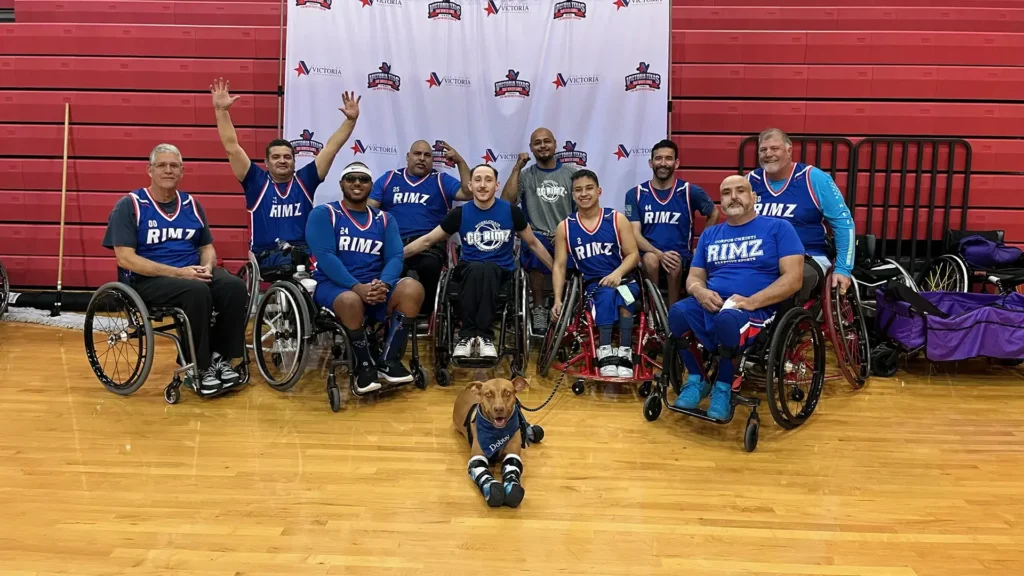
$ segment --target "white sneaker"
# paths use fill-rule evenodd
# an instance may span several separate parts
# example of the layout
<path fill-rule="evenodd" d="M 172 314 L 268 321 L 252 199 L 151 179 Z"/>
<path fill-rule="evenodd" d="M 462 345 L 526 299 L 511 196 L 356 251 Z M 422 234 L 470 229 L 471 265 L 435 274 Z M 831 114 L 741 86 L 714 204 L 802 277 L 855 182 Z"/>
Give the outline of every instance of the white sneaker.
<path fill-rule="evenodd" d="M 468 338 L 464 338 L 459 340 L 454 349 L 452 356 L 458 358 L 465 358 L 470 356 L 472 352 L 472 348 L 473 340 Z"/>
<path fill-rule="evenodd" d="M 618 377 L 618 368 L 616 364 L 618 360 L 617 356 L 610 345 L 606 345 L 598 347 L 597 354 L 597 360 L 599 368 L 599 372 L 601 376 L 610 377 Z"/>
<path fill-rule="evenodd" d="M 497 358 L 497 353 L 493 340 L 485 338 L 479 337 L 477 339 L 479 354 L 480 358 L 485 358 L 492 359 Z"/>
<path fill-rule="evenodd" d="M 619 361 L 617 367 L 617 375 L 622 378 L 633 378 L 633 364 L 631 347 L 627 346 L 620 346 L 617 350 Z"/>

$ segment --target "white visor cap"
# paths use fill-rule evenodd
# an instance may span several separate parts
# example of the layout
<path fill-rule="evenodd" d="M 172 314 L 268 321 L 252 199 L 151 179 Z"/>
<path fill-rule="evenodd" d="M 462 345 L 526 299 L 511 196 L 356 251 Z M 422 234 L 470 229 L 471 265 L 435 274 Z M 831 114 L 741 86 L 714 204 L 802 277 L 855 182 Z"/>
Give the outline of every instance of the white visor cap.
<path fill-rule="evenodd" d="M 364 174 L 368 176 L 372 179 L 372 174 L 368 167 L 358 164 L 351 164 L 344 169 L 341 174 L 341 178 L 343 178 L 349 174 Z"/>

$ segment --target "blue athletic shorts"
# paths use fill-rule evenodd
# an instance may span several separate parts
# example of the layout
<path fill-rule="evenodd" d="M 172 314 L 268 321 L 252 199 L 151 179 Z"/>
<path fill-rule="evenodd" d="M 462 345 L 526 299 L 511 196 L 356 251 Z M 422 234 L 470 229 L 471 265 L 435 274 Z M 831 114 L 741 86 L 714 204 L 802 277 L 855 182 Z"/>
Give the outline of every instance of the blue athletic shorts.
<path fill-rule="evenodd" d="M 323 280 L 318 282 L 313 295 L 314 302 L 319 306 L 326 308 L 333 311 L 333 302 L 343 293 L 351 291 L 349 288 L 344 288 L 328 280 Z M 400 278 L 396 284 L 389 292 L 386 301 L 382 303 L 371 305 L 364 304 L 364 314 L 366 318 L 379 322 L 385 322 L 387 314 L 387 306 L 390 301 L 397 285 L 406 278 Z"/>
<path fill-rule="evenodd" d="M 522 242 L 520 259 L 523 267 L 527 272 L 538 270 L 546 275 L 550 275 L 550 271 L 526 244 Z M 552 241 L 547 237 L 541 234 L 535 233 L 536 236 L 549 252 L 554 260 L 555 250 Z M 576 269 L 572 257 L 567 255 L 566 270 Z"/>
<path fill-rule="evenodd" d="M 623 297 L 616 288 L 600 286 L 596 280 L 586 291 L 584 298 L 585 303 L 587 296 L 591 296 L 590 311 L 596 326 L 602 327 L 614 325 L 620 315 L 618 309 L 624 306 L 632 315 L 635 311 L 636 299 L 639 294 L 639 287 L 635 281 L 623 285 L 628 288 L 634 299 L 632 304 L 627 305 Z"/>

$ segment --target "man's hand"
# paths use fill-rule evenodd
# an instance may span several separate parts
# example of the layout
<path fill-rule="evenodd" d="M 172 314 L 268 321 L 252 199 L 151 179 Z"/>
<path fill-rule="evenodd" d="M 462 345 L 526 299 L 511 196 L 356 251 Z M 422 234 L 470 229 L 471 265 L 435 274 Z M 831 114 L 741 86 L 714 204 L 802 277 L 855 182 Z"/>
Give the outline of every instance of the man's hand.
<path fill-rule="evenodd" d="M 681 266 L 681 256 L 675 251 L 661 252 L 661 266 L 668 272 L 673 272 Z"/>
<path fill-rule="evenodd" d="M 342 95 L 342 107 L 338 109 L 345 115 L 347 119 L 355 121 L 359 115 L 359 103 L 362 96 L 356 97 L 354 92 L 345 91 Z"/>
<path fill-rule="evenodd" d="M 377 304 L 387 302 L 388 286 L 377 278 L 370 283 L 369 299 L 365 301 L 369 304 Z"/>
<path fill-rule="evenodd" d="M 213 81 L 213 83 L 210 88 L 212 96 L 212 102 L 215 110 L 224 111 L 228 110 L 234 102 L 238 100 L 241 96 L 231 96 L 229 92 L 230 83 L 222 78 Z"/>
<path fill-rule="evenodd" d="M 832 287 L 839 286 L 841 295 L 845 295 L 852 283 L 851 278 L 848 276 L 837 272 L 833 272 L 832 277 Z"/>
<path fill-rule="evenodd" d="M 562 303 L 560 300 L 556 300 L 553 304 L 551 311 L 551 318 L 553 321 L 557 321 L 560 315 L 562 307 Z"/>
<path fill-rule="evenodd" d="M 374 294 L 374 290 L 371 284 L 359 283 L 352 287 L 352 291 L 356 293 L 365 304 L 373 304 L 372 297 Z"/>
<path fill-rule="evenodd" d="M 751 299 L 740 295 L 734 295 L 730 298 L 734 305 L 733 307 L 740 310 L 748 311 L 752 311 L 756 310 Z"/>
<path fill-rule="evenodd" d="M 621 282 L 622 278 L 622 274 L 617 271 L 613 271 L 613 272 L 603 278 L 599 283 L 600 286 L 615 288 L 619 286 Z"/>
<path fill-rule="evenodd" d="M 211 282 L 212 278 L 212 273 L 208 267 L 200 265 L 194 266 L 187 266 L 178 269 L 178 277 L 188 280 L 197 280 L 205 282 Z"/>
<path fill-rule="evenodd" d="M 527 165 L 530 159 L 529 153 L 521 152 L 518 156 L 516 163 L 516 168 L 521 170 L 523 168 Z"/>
<path fill-rule="evenodd" d="M 691 294 L 701 305 L 704 309 L 710 312 L 718 312 L 723 304 L 723 301 L 720 295 L 716 292 L 704 287 L 695 287 L 691 293 Z"/>
<path fill-rule="evenodd" d="M 441 140 L 442 151 L 444 152 L 446 160 L 456 164 L 461 161 L 464 161 L 460 154 L 450 145 L 445 141 Z"/>

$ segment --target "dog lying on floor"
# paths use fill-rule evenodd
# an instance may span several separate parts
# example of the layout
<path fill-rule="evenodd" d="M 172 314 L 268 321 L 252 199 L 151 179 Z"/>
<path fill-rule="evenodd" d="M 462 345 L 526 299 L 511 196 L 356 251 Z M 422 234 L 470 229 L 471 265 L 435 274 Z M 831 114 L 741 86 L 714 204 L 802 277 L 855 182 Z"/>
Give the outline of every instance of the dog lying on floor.
<path fill-rule="evenodd" d="M 471 448 L 471 456 L 468 463 L 468 473 L 492 508 L 507 505 L 514 508 L 519 506 L 525 494 L 521 481 L 523 471 L 522 450 L 529 443 L 539 443 L 543 437 L 543 430 L 540 426 L 527 424 L 515 395 L 529 387 L 528 382 L 522 376 L 511 380 L 501 378 L 472 382 L 460 393 L 455 402 L 453 413 L 453 425 L 466 437 Z M 501 461 L 503 485 L 490 474 L 489 466 Z"/>

